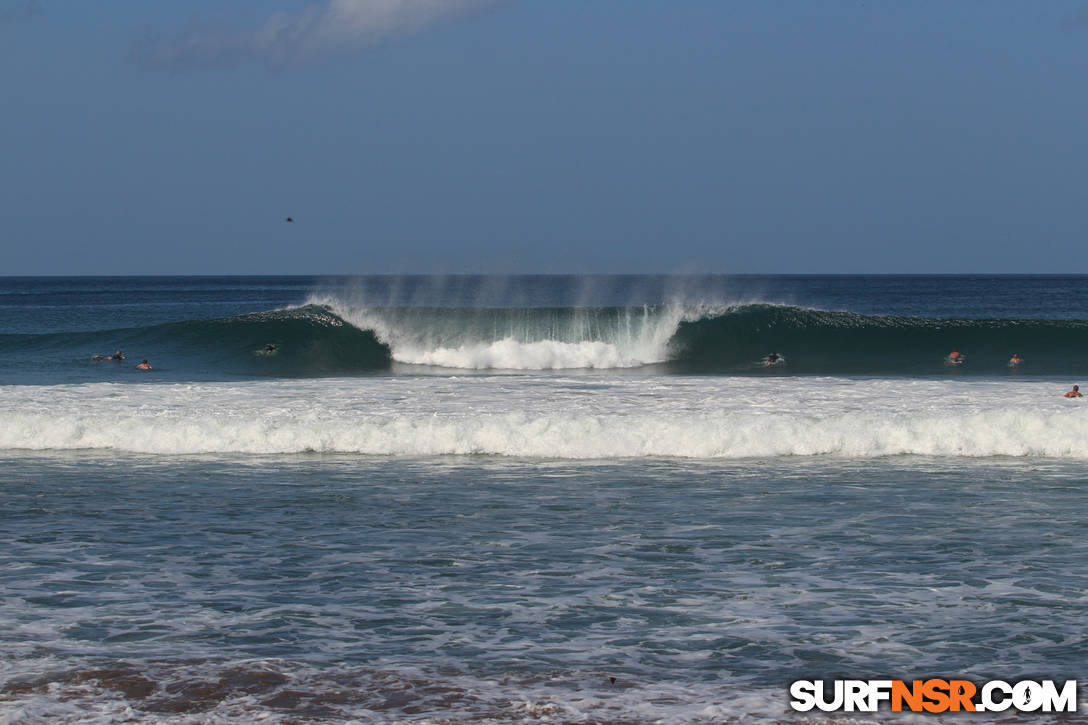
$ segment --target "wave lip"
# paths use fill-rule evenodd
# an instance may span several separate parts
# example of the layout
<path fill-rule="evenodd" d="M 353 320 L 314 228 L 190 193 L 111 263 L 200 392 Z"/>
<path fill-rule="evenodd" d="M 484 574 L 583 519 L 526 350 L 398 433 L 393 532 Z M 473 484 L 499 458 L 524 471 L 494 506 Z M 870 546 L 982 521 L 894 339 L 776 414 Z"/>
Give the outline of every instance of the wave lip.
<path fill-rule="evenodd" d="M 393 360 L 404 364 L 475 370 L 544 370 L 629 368 L 664 362 L 669 358 L 668 344 L 679 323 L 690 311 L 674 306 L 655 306 L 592 308 L 499 308 L 353 307 L 331 298 L 313 298 L 310 303 L 322 306 L 359 329 L 370 330 L 389 349 Z"/>

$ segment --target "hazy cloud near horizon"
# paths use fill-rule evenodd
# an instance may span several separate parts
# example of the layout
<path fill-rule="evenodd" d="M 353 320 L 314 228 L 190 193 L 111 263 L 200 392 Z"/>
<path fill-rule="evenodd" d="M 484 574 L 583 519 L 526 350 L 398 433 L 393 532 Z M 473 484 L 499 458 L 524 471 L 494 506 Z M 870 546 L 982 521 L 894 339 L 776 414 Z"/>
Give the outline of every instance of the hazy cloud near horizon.
<path fill-rule="evenodd" d="M 257 30 L 246 31 L 206 22 L 192 22 L 180 32 L 146 40 L 134 47 L 131 57 L 134 62 L 152 69 L 173 71 L 233 66 L 250 59 L 262 61 L 271 69 L 285 69 L 332 57 L 352 55 L 373 47 L 389 38 L 410 34 L 442 21 L 468 15 L 508 0 L 330 0 L 326 3 L 309 5 L 297 13 L 276 12 Z"/>

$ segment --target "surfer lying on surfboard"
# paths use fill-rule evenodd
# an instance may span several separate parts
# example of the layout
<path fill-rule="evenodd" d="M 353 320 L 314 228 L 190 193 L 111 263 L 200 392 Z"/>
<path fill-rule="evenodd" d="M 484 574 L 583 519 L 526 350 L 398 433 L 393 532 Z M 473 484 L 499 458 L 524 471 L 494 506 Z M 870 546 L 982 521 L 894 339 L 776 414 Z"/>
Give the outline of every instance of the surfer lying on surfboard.
<path fill-rule="evenodd" d="M 773 352 L 764 357 L 762 361 L 763 365 L 768 367 L 786 363 L 785 362 L 785 358 L 776 352 Z"/>
<path fill-rule="evenodd" d="M 947 363 L 954 364 L 962 364 L 965 360 L 965 355 L 954 348 L 948 355 L 945 359 Z"/>
<path fill-rule="evenodd" d="M 109 356 L 95 355 L 93 357 L 94 360 L 106 360 L 119 361 L 124 360 L 124 356 L 120 350 L 116 350 L 113 355 Z"/>

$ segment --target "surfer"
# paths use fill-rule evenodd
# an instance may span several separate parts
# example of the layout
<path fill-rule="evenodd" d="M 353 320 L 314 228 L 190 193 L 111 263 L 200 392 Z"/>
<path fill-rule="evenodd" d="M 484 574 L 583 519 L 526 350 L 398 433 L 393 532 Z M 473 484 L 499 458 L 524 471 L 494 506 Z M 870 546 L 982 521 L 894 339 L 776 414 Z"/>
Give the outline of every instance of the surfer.
<path fill-rule="evenodd" d="M 777 352 L 773 352 L 765 357 L 764 361 L 766 366 L 772 366 L 777 364 L 783 360 L 783 359 Z"/>
<path fill-rule="evenodd" d="M 1079 390 L 1079 385 L 1073 385 L 1072 390 L 1064 394 L 1064 397 L 1069 398 L 1079 398 L 1083 397 Z"/>
<path fill-rule="evenodd" d="M 264 350 L 262 350 L 266 353 L 270 353 L 275 352 L 277 348 L 274 344 L 269 343 L 264 346 Z"/>
<path fill-rule="evenodd" d="M 1015 367 L 1020 365 L 1023 361 L 1016 352 L 1010 359 L 1008 363 L 1010 367 Z"/>
<path fill-rule="evenodd" d="M 147 359 L 143 359 L 140 363 L 135 366 L 137 370 L 152 370 L 152 366 L 149 363 Z"/>
<path fill-rule="evenodd" d="M 111 356 L 94 355 L 92 359 L 97 360 L 106 361 L 110 360 L 115 361 L 119 361 L 124 360 L 124 356 L 120 350 L 116 350 Z"/>
<path fill-rule="evenodd" d="M 954 348 L 952 352 L 950 352 L 947 358 L 950 362 L 962 362 L 964 355 Z"/>

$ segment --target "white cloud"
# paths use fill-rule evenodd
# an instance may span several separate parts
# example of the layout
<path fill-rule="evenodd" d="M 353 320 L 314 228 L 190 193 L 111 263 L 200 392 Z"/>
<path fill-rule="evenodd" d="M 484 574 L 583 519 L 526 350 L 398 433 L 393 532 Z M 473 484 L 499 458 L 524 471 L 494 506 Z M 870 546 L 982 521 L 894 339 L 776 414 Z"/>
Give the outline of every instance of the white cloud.
<path fill-rule="evenodd" d="M 469 14 L 497 4 L 505 0 L 330 0 L 326 3 L 310 5 L 296 13 L 277 12 L 255 31 L 240 31 L 205 23 L 193 23 L 175 35 L 148 40 L 133 49 L 132 57 L 135 62 L 156 69 L 182 70 L 195 68 L 232 66 L 248 59 L 262 60 L 271 68 L 289 68 L 329 57 L 356 54 L 391 38 L 416 32 L 437 22 Z"/>

